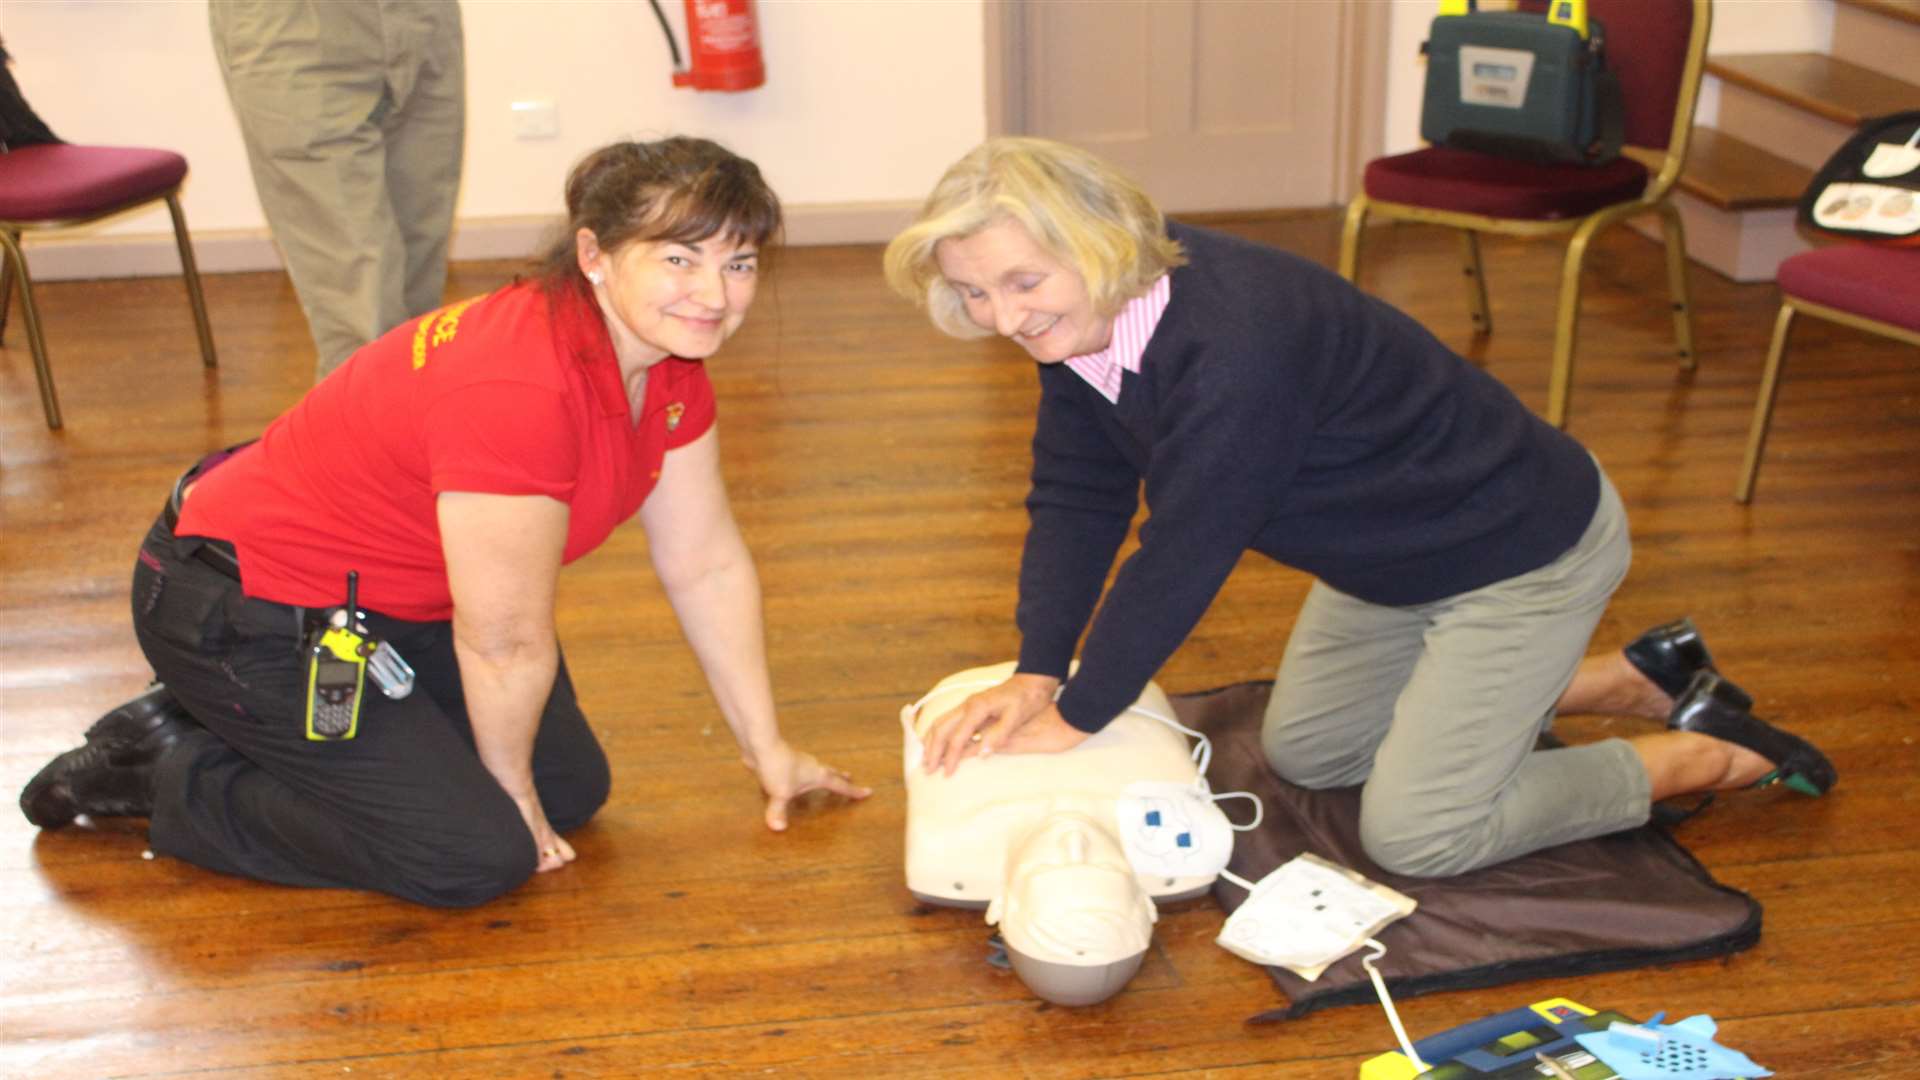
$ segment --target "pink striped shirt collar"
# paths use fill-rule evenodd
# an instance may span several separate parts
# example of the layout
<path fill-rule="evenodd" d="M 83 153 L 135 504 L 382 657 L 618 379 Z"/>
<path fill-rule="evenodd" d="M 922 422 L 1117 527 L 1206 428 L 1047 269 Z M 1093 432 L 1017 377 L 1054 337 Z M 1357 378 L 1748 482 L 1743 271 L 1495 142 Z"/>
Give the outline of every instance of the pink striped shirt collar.
<path fill-rule="evenodd" d="M 1122 372 L 1139 373 L 1144 352 L 1170 300 L 1170 275 L 1163 274 L 1141 295 L 1128 302 L 1115 317 L 1108 347 L 1098 352 L 1070 358 L 1065 361 L 1066 365 L 1110 402 L 1117 404 L 1122 384 Z"/>

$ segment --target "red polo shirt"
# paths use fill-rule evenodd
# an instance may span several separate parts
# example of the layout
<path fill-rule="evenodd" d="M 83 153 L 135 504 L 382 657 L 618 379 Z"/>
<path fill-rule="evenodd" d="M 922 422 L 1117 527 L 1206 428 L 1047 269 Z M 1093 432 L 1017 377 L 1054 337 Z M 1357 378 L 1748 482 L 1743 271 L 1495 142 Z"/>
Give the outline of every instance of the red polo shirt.
<path fill-rule="evenodd" d="M 401 619 L 450 619 L 452 604 L 437 524 L 436 496 L 447 491 L 549 496 L 570 506 L 564 561 L 571 562 L 595 548 L 640 506 L 657 481 L 666 450 L 690 443 L 711 427 L 716 410 L 711 386 L 700 362 L 668 358 L 649 369 L 644 405 L 635 424 L 603 317 L 584 286 L 549 294 L 538 282 L 525 282 L 421 316 L 367 345 L 270 425 L 260 439 L 197 481 L 175 532 L 224 539 L 235 545 L 246 595 L 297 606 L 325 607 L 343 603 L 347 570 L 358 570 L 360 605 Z"/>

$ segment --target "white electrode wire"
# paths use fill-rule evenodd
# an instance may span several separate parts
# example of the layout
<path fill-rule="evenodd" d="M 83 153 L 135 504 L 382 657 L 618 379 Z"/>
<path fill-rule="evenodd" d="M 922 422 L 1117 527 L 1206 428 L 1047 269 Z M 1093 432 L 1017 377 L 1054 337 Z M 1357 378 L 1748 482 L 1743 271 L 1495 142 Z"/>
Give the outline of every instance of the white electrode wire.
<path fill-rule="evenodd" d="M 1212 748 L 1211 741 L 1206 735 L 1182 725 L 1174 718 L 1136 704 L 1130 706 L 1128 710 L 1155 720 L 1196 740 L 1190 755 L 1191 759 L 1196 763 L 1203 788 L 1205 784 L 1205 775 L 1210 764 Z"/>
<path fill-rule="evenodd" d="M 1264 804 L 1258 795 L 1247 791 L 1212 793 L 1206 779 L 1207 770 L 1210 764 L 1212 747 L 1210 738 L 1202 733 L 1186 727 L 1173 718 L 1135 704 L 1129 710 L 1158 721 L 1196 740 L 1192 756 L 1198 769 L 1196 786 L 1216 802 L 1234 798 L 1242 798 L 1251 802 L 1255 809 L 1254 820 L 1244 825 L 1228 823 L 1235 832 L 1252 831 L 1264 821 Z"/>
<path fill-rule="evenodd" d="M 1368 973 L 1395 1035 L 1405 1056 L 1417 1072 L 1426 1072 L 1428 1067 L 1417 1054 L 1398 1015 L 1383 978 L 1373 962 L 1386 954 L 1386 948 L 1374 938 L 1368 938 L 1365 943 L 1372 951 L 1362 957 L 1362 964 Z"/>
<path fill-rule="evenodd" d="M 1264 804 L 1257 794 L 1245 791 L 1235 791 L 1211 795 L 1215 803 L 1236 798 L 1243 798 L 1252 802 L 1255 809 L 1254 820 L 1244 825 L 1233 824 L 1229 819 L 1229 826 L 1236 832 L 1250 831 L 1258 827 L 1264 819 Z"/>
<path fill-rule="evenodd" d="M 1255 884 L 1235 874 L 1231 871 L 1223 868 L 1219 873 L 1220 877 L 1234 884 L 1251 893 L 1255 889 Z"/>

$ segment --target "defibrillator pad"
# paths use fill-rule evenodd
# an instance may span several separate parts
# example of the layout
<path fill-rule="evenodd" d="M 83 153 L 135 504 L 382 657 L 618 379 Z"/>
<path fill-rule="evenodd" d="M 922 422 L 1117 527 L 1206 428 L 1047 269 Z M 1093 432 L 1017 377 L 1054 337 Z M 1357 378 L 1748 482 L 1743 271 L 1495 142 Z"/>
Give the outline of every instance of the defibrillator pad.
<path fill-rule="evenodd" d="M 1121 841 L 1131 867 L 1142 877 L 1172 879 L 1203 877 L 1210 879 L 1226 866 L 1232 854 L 1233 830 L 1227 818 L 1204 787 L 1192 782 L 1177 783 L 1147 781 L 1130 783 L 1115 802 L 1115 817 Z"/>
<path fill-rule="evenodd" d="M 1415 900 L 1309 853 L 1294 858 L 1255 883 L 1245 901 L 1230 915 L 1216 943 L 1254 963 L 1282 966 L 1309 981 L 1316 980 L 1327 967 L 1354 951 L 1385 926 L 1415 911 Z"/>

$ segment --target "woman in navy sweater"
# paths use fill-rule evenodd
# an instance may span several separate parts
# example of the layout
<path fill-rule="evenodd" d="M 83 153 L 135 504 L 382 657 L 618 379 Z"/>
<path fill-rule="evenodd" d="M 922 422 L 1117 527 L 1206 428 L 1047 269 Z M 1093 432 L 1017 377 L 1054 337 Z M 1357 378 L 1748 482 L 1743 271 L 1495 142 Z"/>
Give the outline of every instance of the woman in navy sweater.
<path fill-rule="evenodd" d="M 1719 674 L 1687 621 L 1653 629 L 1622 652 L 1583 658 L 1592 631 L 1631 558 L 1621 500 L 1591 455 L 1403 314 L 1302 258 L 1207 230 L 1170 223 L 1137 187 L 1095 156 L 1042 139 L 990 140 L 953 166 L 885 256 L 889 282 L 955 336 L 1007 335 L 1037 360 L 1042 384 L 1017 618 L 1022 640 L 1017 674 L 940 719 L 927 739 L 926 767 L 951 771 L 974 753 L 1059 751 L 1078 744 L 1128 706 L 1197 622 L 1243 553 L 1251 549 L 1318 577 L 1290 635 L 1262 732 L 1268 758 L 1282 777 L 1309 788 L 1364 784 L 1361 833 L 1370 855 L 1386 870 L 1432 876 L 1464 872 L 1546 846 L 1639 825 L 1665 797 L 1780 779 L 1815 795 L 1834 783 L 1833 766 L 1812 746 L 1751 716 L 1749 698 Z M 1669 730 L 1552 751 L 1534 751 L 1537 736 L 1560 710 L 1667 718 Z M 1143 490 L 1150 511 L 1139 548 L 1100 595 Z M 1067 668 L 1084 630 L 1080 669 Z"/>

